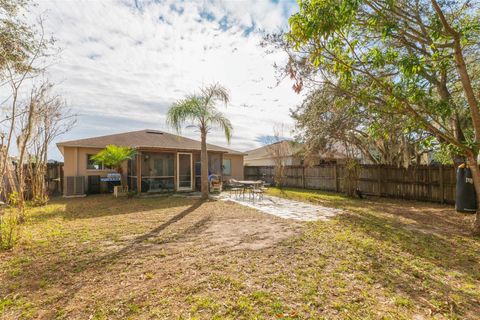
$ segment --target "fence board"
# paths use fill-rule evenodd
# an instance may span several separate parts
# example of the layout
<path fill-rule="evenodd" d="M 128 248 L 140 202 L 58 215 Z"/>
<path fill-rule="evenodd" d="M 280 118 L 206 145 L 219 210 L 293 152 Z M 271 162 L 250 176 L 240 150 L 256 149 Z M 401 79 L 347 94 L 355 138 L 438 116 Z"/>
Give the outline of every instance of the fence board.
<path fill-rule="evenodd" d="M 448 203 L 453 204 L 455 200 L 455 188 L 456 178 L 454 166 L 429 165 L 413 166 L 407 168 L 399 168 L 394 166 L 378 165 L 361 165 L 356 183 L 358 187 L 364 194 L 403 199 Z M 346 169 L 343 165 L 328 164 L 310 167 L 294 166 L 287 166 L 284 170 L 284 186 L 292 187 L 330 191 L 344 192 L 344 180 Z M 270 183 L 274 183 L 275 171 L 274 166 L 266 166 L 256 167 L 246 166 L 244 171 L 246 179 L 251 180 L 261 179 Z"/>

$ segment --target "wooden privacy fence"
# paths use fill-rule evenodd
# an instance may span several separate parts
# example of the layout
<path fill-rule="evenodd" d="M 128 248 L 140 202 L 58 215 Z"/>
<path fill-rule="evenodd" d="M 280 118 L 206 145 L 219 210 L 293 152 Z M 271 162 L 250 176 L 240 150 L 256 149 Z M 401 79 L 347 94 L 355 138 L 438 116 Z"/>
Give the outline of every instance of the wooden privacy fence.
<path fill-rule="evenodd" d="M 399 168 L 394 166 L 380 165 L 360 165 L 359 176 L 356 182 L 358 187 L 364 194 L 403 199 L 436 202 L 454 204 L 455 198 L 456 171 L 453 166 L 430 165 L 412 166 L 408 168 Z M 296 166 L 286 166 L 284 170 L 284 186 L 338 192 L 344 192 L 344 178 L 346 170 L 344 165 L 329 164 L 310 167 Z M 275 168 L 271 166 L 263 166 L 257 167 L 245 166 L 244 174 L 246 179 L 251 180 L 261 179 L 273 184 Z"/>
<path fill-rule="evenodd" d="M 63 163 L 59 162 L 55 162 L 53 163 L 48 163 L 45 178 L 45 182 L 47 190 L 49 196 L 57 196 L 62 194 L 63 188 Z M 17 191 L 18 186 L 17 173 L 16 175 L 17 166 L 10 162 L 8 162 L 8 170 L 7 170 L 3 180 L 4 192 L 0 196 L 0 201 L 7 202 L 10 193 Z M 26 195 L 27 199 L 31 199 L 31 193 L 30 188 L 31 182 L 27 173 L 25 174 L 26 190 Z M 25 164 L 25 171 L 29 170 Z"/>
<path fill-rule="evenodd" d="M 46 178 L 47 189 L 50 196 L 57 196 L 62 194 L 63 190 L 63 163 L 59 162 L 53 163 L 48 163 L 47 167 Z"/>

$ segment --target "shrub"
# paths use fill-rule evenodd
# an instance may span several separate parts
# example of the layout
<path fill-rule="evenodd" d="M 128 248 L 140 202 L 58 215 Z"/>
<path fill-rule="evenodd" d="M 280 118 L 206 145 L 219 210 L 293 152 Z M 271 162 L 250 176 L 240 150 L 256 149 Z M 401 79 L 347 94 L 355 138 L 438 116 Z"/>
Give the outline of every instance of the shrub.
<path fill-rule="evenodd" d="M 47 204 L 49 200 L 49 197 L 46 195 L 40 195 L 42 196 L 37 196 L 32 199 L 30 203 L 31 206 L 36 207 L 43 206 Z"/>
<path fill-rule="evenodd" d="M 0 215 L 0 249 L 11 249 L 15 244 L 18 239 L 19 234 L 18 217 L 16 210 L 12 209 L 3 210 L 3 211 Z"/>
<path fill-rule="evenodd" d="M 13 207 L 17 206 L 17 205 L 19 201 L 19 196 L 18 192 L 14 191 L 14 192 L 8 194 L 8 200 L 7 202 L 9 206 Z"/>

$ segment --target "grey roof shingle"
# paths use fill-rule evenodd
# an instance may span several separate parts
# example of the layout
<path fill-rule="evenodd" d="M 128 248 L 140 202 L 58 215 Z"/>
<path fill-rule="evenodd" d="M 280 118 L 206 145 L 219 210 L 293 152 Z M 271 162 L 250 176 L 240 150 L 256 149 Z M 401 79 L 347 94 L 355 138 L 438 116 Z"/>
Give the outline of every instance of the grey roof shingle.
<path fill-rule="evenodd" d="M 111 144 L 136 148 L 155 148 L 170 149 L 193 150 L 201 150 L 201 145 L 200 141 L 195 140 L 161 131 L 148 129 L 143 130 L 89 138 L 56 143 L 58 147 L 80 147 L 103 148 Z M 212 151 L 225 152 L 231 154 L 244 154 L 241 152 L 210 144 L 207 144 L 207 150 Z"/>

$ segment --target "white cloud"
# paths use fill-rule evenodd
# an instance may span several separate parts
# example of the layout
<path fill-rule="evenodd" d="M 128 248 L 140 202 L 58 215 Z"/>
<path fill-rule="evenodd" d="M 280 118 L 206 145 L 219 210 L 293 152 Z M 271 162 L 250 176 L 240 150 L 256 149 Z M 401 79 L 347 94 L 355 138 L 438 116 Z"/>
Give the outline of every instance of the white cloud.
<path fill-rule="evenodd" d="M 53 34 L 62 50 L 58 63 L 50 68 L 50 79 L 59 83 L 58 89 L 65 97 L 71 107 L 81 115 L 75 129 L 60 139 L 65 140 L 145 128 L 171 130 L 165 126 L 165 113 L 171 103 L 203 85 L 218 81 L 230 89 L 232 102 L 225 112 L 230 118 L 234 126 L 234 137 L 229 147 L 234 149 L 245 150 L 258 146 L 257 136 L 272 134 L 274 123 L 291 123 L 288 110 L 301 102 L 301 97 L 294 93 L 289 82 L 281 83 L 277 88 L 273 63 L 282 61 L 285 57 L 280 54 L 267 55 L 259 45 L 262 38 L 261 30 L 273 31 L 285 28 L 288 15 L 295 10 L 295 3 L 290 1 L 220 1 L 216 0 L 188 2 L 164 1 L 59 1 L 41 1 L 35 10 L 44 14 L 46 31 Z M 220 132 L 213 132 L 209 138 L 209 142 L 227 146 Z M 198 133 L 185 129 L 184 135 L 197 138 Z"/>

